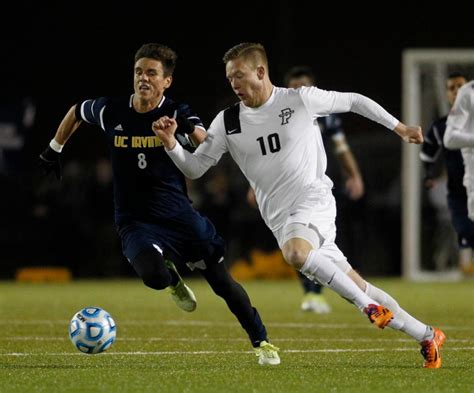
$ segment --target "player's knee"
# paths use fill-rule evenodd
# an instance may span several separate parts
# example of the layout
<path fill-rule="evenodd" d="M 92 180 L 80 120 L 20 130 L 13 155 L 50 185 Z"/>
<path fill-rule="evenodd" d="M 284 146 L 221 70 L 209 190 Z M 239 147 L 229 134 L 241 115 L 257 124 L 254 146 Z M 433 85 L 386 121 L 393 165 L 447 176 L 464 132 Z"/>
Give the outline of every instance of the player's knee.
<path fill-rule="evenodd" d="M 168 270 L 165 265 L 163 257 L 154 249 L 150 249 L 142 252 L 132 261 L 132 265 L 140 278 L 141 278 L 144 284 L 149 287 L 156 290 L 160 290 L 168 287 L 171 283 L 172 278 Z"/>
<path fill-rule="evenodd" d="M 305 263 L 308 256 L 308 251 L 298 247 L 288 247 L 283 250 L 283 254 L 285 261 L 296 269 L 300 269 L 304 264 Z"/>
<path fill-rule="evenodd" d="M 171 275 L 168 274 L 164 276 L 145 276 L 141 277 L 144 284 L 148 287 L 157 290 L 161 290 L 167 288 L 171 283 Z"/>

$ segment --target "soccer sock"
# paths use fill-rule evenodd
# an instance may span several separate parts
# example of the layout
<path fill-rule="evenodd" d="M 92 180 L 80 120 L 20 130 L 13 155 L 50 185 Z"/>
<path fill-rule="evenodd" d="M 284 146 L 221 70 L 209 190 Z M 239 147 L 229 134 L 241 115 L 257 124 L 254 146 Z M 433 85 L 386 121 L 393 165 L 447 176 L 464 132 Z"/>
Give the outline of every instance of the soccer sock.
<path fill-rule="evenodd" d="M 243 287 L 232 278 L 223 262 L 219 263 L 208 263 L 206 269 L 200 271 L 216 294 L 224 299 L 229 309 L 236 317 L 248 335 L 253 347 L 258 347 L 261 341 L 268 341 L 266 329 L 257 310 L 252 305 L 249 296 Z"/>
<path fill-rule="evenodd" d="M 402 331 L 412 337 L 419 342 L 432 338 L 432 329 L 428 326 L 413 317 L 400 307 L 396 300 L 389 295 L 389 294 L 367 282 L 366 283 L 366 294 L 381 304 L 387 307 L 394 314 L 393 319 L 389 322 L 388 326 L 394 329 Z"/>
<path fill-rule="evenodd" d="M 345 273 L 336 266 L 330 256 L 325 254 L 325 249 L 310 250 L 306 261 L 300 270 L 304 274 L 310 279 L 319 281 L 322 284 L 331 288 L 341 296 L 356 305 L 361 311 L 370 304 L 378 304 L 356 285 L 354 281 Z"/>
<path fill-rule="evenodd" d="M 298 273 L 298 277 L 303 287 L 304 291 L 305 294 L 310 293 L 312 293 L 321 294 L 322 288 L 321 284 L 315 282 L 306 277 L 305 275 L 299 272 Z"/>

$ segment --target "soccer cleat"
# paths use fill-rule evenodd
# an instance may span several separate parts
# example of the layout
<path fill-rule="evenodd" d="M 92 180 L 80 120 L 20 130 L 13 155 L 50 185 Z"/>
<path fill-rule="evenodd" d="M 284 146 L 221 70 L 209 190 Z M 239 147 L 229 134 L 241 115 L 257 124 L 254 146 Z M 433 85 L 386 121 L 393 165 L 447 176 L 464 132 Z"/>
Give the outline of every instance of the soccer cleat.
<path fill-rule="evenodd" d="M 279 348 L 271 344 L 266 341 L 261 341 L 259 347 L 254 348 L 255 353 L 258 358 L 258 363 L 261 365 L 276 365 L 280 364 L 280 359 L 278 354 Z"/>
<path fill-rule="evenodd" d="M 177 275 L 179 280 L 175 286 L 171 285 L 165 289 L 169 292 L 171 297 L 176 304 L 184 311 L 191 312 L 195 310 L 197 306 L 196 298 L 193 292 L 184 282 L 184 281 L 179 274 L 174 264 L 170 260 L 165 260 L 165 264 L 169 270 L 173 270 Z"/>
<path fill-rule="evenodd" d="M 372 324 L 373 323 L 378 327 L 382 329 L 387 326 L 390 321 L 391 321 L 393 317 L 393 313 L 387 308 L 381 305 L 370 304 L 364 308 L 364 312 L 368 317 Z"/>
<path fill-rule="evenodd" d="M 446 339 L 445 334 L 440 330 L 434 327 L 434 335 L 433 339 L 421 342 L 422 347 L 420 351 L 425 360 L 423 367 L 426 368 L 440 368 L 442 363 L 440 350 Z"/>
<path fill-rule="evenodd" d="M 320 314 L 323 314 L 331 312 L 331 307 L 327 302 L 323 295 L 309 292 L 303 298 L 301 306 L 302 311 L 312 312 Z"/>

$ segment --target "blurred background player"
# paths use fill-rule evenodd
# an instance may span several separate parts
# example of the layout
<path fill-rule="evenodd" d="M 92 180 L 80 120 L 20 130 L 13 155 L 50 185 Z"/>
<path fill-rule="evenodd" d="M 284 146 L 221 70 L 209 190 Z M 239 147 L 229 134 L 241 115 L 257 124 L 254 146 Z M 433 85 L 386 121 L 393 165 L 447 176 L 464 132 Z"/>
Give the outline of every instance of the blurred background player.
<path fill-rule="evenodd" d="M 443 170 L 440 177 L 439 170 L 440 161 L 444 158 L 444 164 L 447 180 L 447 202 L 451 217 L 451 221 L 458 236 L 459 252 L 459 267 L 465 274 L 473 269 L 472 262 L 472 250 L 474 246 L 474 222 L 468 218 L 466 189 L 463 184 L 464 164 L 461 149 L 450 150 L 445 147 L 443 140 L 446 130 L 447 114 L 434 122 L 428 130 L 421 148 L 420 157 L 424 165 L 424 186 L 431 191 L 443 181 Z M 465 76 L 458 72 L 449 74 L 446 80 L 446 94 L 451 109 L 456 99 L 458 91 L 467 81 Z"/>
<path fill-rule="evenodd" d="M 467 215 L 470 220 L 474 222 L 474 81 L 471 80 L 463 85 L 459 90 L 451 110 L 447 118 L 446 129 L 443 140 L 445 146 L 449 149 L 461 149 L 464 166 L 463 184 L 466 188 L 467 200 Z"/>
<path fill-rule="evenodd" d="M 349 209 L 353 210 L 364 195 L 364 183 L 357 163 L 352 153 L 344 132 L 340 116 L 333 114 L 324 117 L 320 117 L 316 120 L 321 130 L 326 151 L 333 151 L 338 160 L 343 180 L 344 186 L 335 182 L 334 194 L 336 199 L 336 203 L 339 208 L 336 223 L 338 230 L 338 242 L 340 236 L 341 230 L 346 224 L 345 213 Z M 322 294 L 323 286 L 310 280 L 298 271 L 298 276 L 304 291 L 304 296 L 301 305 L 302 310 L 321 314 L 330 312 L 331 308 L 326 299 Z M 295 66 L 286 73 L 284 79 L 285 85 L 290 88 L 298 88 L 304 86 L 313 86 L 315 82 L 314 74 L 310 66 Z M 348 239 L 342 238 L 341 249 L 347 254 L 349 259 L 355 259 L 351 247 L 352 245 Z M 253 190 L 249 187 L 247 198 L 250 205 L 257 207 Z M 331 178 L 338 179 L 338 175 L 330 173 L 332 168 L 328 164 L 328 172 Z M 332 149 L 328 147 L 329 139 L 332 144 Z M 353 239 L 354 235 L 348 237 Z"/>

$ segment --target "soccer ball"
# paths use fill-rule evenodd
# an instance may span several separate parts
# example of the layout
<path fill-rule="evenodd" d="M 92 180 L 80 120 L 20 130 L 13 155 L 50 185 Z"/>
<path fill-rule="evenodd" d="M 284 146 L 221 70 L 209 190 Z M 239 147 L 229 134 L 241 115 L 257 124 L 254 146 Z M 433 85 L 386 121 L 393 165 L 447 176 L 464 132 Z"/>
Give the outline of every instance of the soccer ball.
<path fill-rule="evenodd" d="M 114 342 L 116 338 L 116 325 L 113 319 L 109 313 L 101 308 L 92 306 L 86 307 L 76 313 L 72 318 L 69 325 L 69 336 L 74 346 L 80 351 L 89 354 L 94 354 L 106 351 Z"/>

